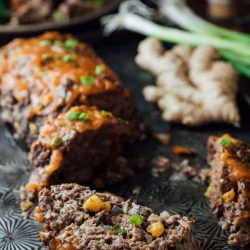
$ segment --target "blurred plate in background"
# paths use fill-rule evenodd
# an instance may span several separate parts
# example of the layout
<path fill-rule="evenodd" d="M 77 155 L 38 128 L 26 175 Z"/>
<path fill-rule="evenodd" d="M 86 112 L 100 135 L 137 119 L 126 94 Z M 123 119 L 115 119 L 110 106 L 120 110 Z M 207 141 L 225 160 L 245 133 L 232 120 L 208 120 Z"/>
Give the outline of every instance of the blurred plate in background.
<path fill-rule="evenodd" d="M 107 3 L 101 8 L 86 14 L 86 13 L 82 16 L 76 17 L 70 20 L 68 20 L 57 22 L 49 22 L 37 24 L 21 25 L 16 26 L 8 25 L 0 25 L 0 35 L 19 36 L 29 35 L 41 32 L 52 30 L 64 30 L 69 28 L 73 28 L 73 27 L 86 25 L 88 23 L 95 20 L 104 15 L 114 10 L 119 6 L 120 0 L 107 0 Z"/>

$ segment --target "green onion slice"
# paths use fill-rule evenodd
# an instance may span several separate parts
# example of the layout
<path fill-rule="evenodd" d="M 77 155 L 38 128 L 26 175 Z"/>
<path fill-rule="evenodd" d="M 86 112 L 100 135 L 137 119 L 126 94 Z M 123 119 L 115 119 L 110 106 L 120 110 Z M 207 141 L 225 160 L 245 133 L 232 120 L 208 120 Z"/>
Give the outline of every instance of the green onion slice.
<path fill-rule="evenodd" d="M 81 113 L 79 116 L 79 120 L 86 120 L 84 121 L 89 120 L 89 115 L 86 113 Z"/>
<path fill-rule="evenodd" d="M 73 54 L 67 54 L 69 55 L 65 55 L 63 59 L 65 62 L 70 63 L 75 61 L 76 60 L 76 56 Z"/>
<path fill-rule="evenodd" d="M 106 0 L 94 0 L 97 7 L 99 7 L 99 8 L 104 6 L 106 2 Z"/>
<path fill-rule="evenodd" d="M 233 140 L 229 138 L 225 138 L 221 140 L 220 144 L 223 146 L 227 146 L 231 144 Z"/>
<path fill-rule="evenodd" d="M 51 142 L 51 146 L 56 147 L 58 147 L 62 145 L 63 143 L 63 139 L 59 136 L 57 136 L 53 138 Z"/>
<path fill-rule="evenodd" d="M 57 41 L 54 41 L 54 45 L 58 47 L 63 47 L 64 45 L 65 44 L 61 41 L 59 40 L 55 40 Z"/>
<path fill-rule="evenodd" d="M 88 114 L 83 112 L 71 112 L 73 113 L 69 113 L 66 117 L 69 121 L 81 121 L 79 120 L 85 121 L 90 119 L 88 118 L 90 118 Z"/>
<path fill-rule="evenodd" d="M 50 54 L 46 53 L 44 54 L 42 54 L 42 60 L 48 60 L 52 58 L 52 56 Z"/>
<path fill-rule="evenodd" d="M 119 224 L 115 224 L 112 228 L 112 230 L 114 233 L 116 235 L 124 237 L 126 234 L 126 230 L 122 229 L 120 225 Z"/>
<path fill-rule="evenodd" d="M 138 214 L 133 214 L 135 215 L 131 215 L 130 218 L 130 222 L 135 225 L 141 225 L 143 222 L 143 218 Z"/>
<path fill-rule="evenodd" d="M 78 120 L 81 113 L 82 112 L 71 112 L 73 113 L 69 113 L 66 117 L 67 119 L 71 121 L 75 121 Z"/>
<path fill-rule="evenodd" d="M 97 65 L 95 69 L 95 71 L 97 75 L 101 75 L 104 71 L 105 67 L 102 63 L 101 65 Z"/>
<path fill-rule="evenodd" d="M 94 84 L 95 80 L 92 76 L 81 76 L 80 79 L 81 84 L 88 85 L 88 86 L 92 86 Z"/>
<path fill-rule="evenodd" d="M 43 40 L 39 42 L 39 46 L 43 47 L 47 47 L 52 45 L 52 42 L 49 40 Z"/>
<path fill-rule="evenodd" d="M 68 49 L 75 49 L 78 45 L 78 41 L 74 39 L 67 39 L 64 44 L 65 48 Z"/>
<path fill-rule="evenodd" d="M 104 110 L 103 111 L 102 109 L 101 114 L 103 117 L 108 117 L 109 116 L 109 112 L 108 112 Z"/>

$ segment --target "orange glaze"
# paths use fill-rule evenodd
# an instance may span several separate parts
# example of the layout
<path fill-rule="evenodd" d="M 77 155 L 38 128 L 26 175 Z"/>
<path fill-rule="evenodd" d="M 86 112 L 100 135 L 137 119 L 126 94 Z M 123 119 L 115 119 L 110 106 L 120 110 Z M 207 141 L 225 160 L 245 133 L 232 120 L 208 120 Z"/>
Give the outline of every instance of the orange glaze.
<path fill-rule="evenodd" d="M 104 64 L 103 61 L 94 54 L 93 50 L 83 43 L 79 42 L 75 48 L 71 49 L 67 49 L 63 46 L 54 45 L 46 46 L 40 46 L 40 42 L 46 40 L 63 42 L 72 37 L 68 35 L 64 37 L 55 32 L 50 32 L 38 37 L 29 39 L 16 39 L 1 50 L 0 54 L 1 62 L 0 68 L 1 80 L 1 89 L 12 89 L 14 97 L 20 102 L 25 101 L 30 95 L 31 103 L 27 112 L 27 116 L 46 114 L 57 110 L 59 104 L 55 101 L 59 99 L 61 94 L 67 92 L 61 84 L 67 80 L 71 80 L 74 86 L 70 88 L 70 94 L 67 95 L 66 105 L 70 105 L 79 97 L 85 96 L 102 93 L 107 91 L 116 89 L 119 85 L 119 80 L 115 73 L 105 65 L 102 74 L 95 73 L 96 66 Z M 95 85 L 89 86 L 80 83 L 81 76 L 93 76 Z M 65 62 L 64 57 L 72 54 L 75 58 L 73 62 Z M 49 59 L 44 60 L 42 55 L 49 55 Z"/>
<path fill-rule="evenodd" d="M 50 163 L 44 168 L 42 168 L 38 170 L 39 174 L 41 177 L 41 186 L 48 186 L 48 179 L 54 172 L 60 168 L 62 160 L 63 160 L 63 156 L 61 151 L 59 150 L 54 150 L 52 154 Z"/>
<path fill-rule="evenodd" d="M 236 182 L 242 180 L 246 181 L 250 179 L 250 163 L 248 162 L 243 162 L 241 158 L 233 154 L 230 150 L 233 147 L 237 147 L 239 150 L 242 143 L 242 142 L 233 138 L 228 135 L 225 135 L 221 138 L 228 138 L 232 139 L 232 143 L 230 145 L 223 147 L 221 157 L 221 161 L 224 166 L 229 168 L 230 170 L 229 176 L 232 181 Z"/>
<path fill-rule="evenodd" d="M 101 110 L 100 111 L 94 107 L 84 106 L 78 106 L 70 109 L 68 112 L 60 114 L 58 117 L 52 120 L 45 123 L 40 132 L 39 139 L 46 148 L 54 149 L 52 153 L 51 159 L 49 164 L 43 168 L 37 169 L 41 181 L 40 186 L 47 186 L 48 178 L 56 171 L 60 168 L 63 157 L 60 146 L 55 149 L 51 144 L 52 139 L 57 136 L 63 138 L 70 132 L 74 132 L 82 133 L 88 130 L 96 130 L 105 124 L 109 124 L 114 123 L 119 121 L 111 113 L 107 112 L 104 117 Z M 85 113 L 89 115 L 89 119 L 85 121 L 70 121 L 67 119 L 67 115 L 73 112 L 78 112 Z"/>
<path fill-rule="evenodd" d="M 250 180 L 250 164 L 243 163 L 239 160 L 232 157 L 231 156 L 228 152 L 224 152 L 222 156 L 222 161 L 225 166 L 229 166 L 230 170 L 230 176 L 231 180 L 235 181 L 244 180 Z"/>
<path fill-rule="evenodd" d="M 115 123 L 118 121 L 118 118 L 115 118 L 109 111 L 106 116 L 102 115 L 102 111 L 101 111 L 94 107 L 87 106 L 83 106 L 78 106 L 70 108 L 67 112 L 61 114 L 56 118 L 52 120 L 47 121 L 41 129 L 40 132 L 39 139 L 46 148 L 52 148 L 51 141 L 55 136 L 59 136 L 63 138 L 67 134 L 74 131 L 79 133 L 83 133 L 84 131 L 91 130 L 95 130 L 106 124 Z M 73 112 L 87 113 L 90 119 L 84 121 L 75 120 L 77 121 L 71 121 L 67 119 L 68 114 L 74 113 Z"/>

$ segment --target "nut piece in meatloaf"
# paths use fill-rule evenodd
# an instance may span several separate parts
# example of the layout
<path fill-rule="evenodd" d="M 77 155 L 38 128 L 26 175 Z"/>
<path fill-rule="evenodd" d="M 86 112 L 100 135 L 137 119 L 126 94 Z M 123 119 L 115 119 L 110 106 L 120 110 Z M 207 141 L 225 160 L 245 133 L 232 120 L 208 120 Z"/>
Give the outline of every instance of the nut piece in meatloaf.
<path fill-rule="evenodd" d="M 1 105 L 2 106 L 1 117 L 3 121 L 13 126 L 18 137 L 25 140 L 29 146 L 37 138 L 41 126 L 48 118 L 52 118 L 74 106 L 85 105 L 94 106 L 111 112 L 122 119 L 131 121 L 131 126 L 136 124 L 135 109 L 131 92 L 127 89 L 121 87 L 120 81 L 116 74 L 98 57 L 90 47 L 69 35 L 64 35 L 54 32 L 50 32 L 34 38 L 28 39 L 16 39 L 11 42 L 0 50 L 0 73 L 1 77 L 0 81 Z"/>
<path fill-rule="evenodd" d="M 152 249 L 163 250 L 172 250 L 176 249 L 183 250 L 191 250 L 198 249 L 196 242 L 192 235 L 193 220 L 179 215 L 171 215 L 166 211 L 157 216 L 150 208 L 138 205 L 129 200 L 125 201 L 121 198 L 108 193 L 98 193 L 86 187 L 75 184 L 62 184 L 43 189 L 39 194 L 39 204 L 35 211 L 35 217 L 43 227 L 44 231 L 40 233 L 40 237 L 43 242 L 48 245 L 50 250 L 62 249 L 67 250 L 92 250 L 96 249 L 109 250 L 124 250 L 128 249 L 139 250 L 148 250 Z"/>
<path fill-rule="evenodd" d="M 49 120 L 42 126 L 38 139 L 32 145 L 29 157 L 34 170 L 29 182 L 25 187 L 21 189 L 22 208 L 25 212 L 32 206 L 32 202 L 36 200 L 37 194 L 42 188 L 54 184 L 60 184 L 64 182 L 73 182 L 82 183 L 91 179 L 94 173 L 101 171 L 105 164 L 114 161 L 115 158 L 119 156 L 122 151 L 122 146 L 129 129 L 127 122 L 113 116 L 110 112 L 100 111 L 97 108 L 88 106 L 78 106 L 70 109 L 68 112 L 60 114 L 57 118 Z"/>
<path fill-rule="evenodd" d="M 208 141 L 208 161 L 212 168 L 211 173 L 211 182 L 206 193 L 211 199 L 211 204 L 214 214 L 216 214 L 220 220 L 221 226 L 230 233 L 228 240 L 230 244 L 238 246 L 250 244 L 250 146 L 241 141 L 237 140 L 226 134 L 221 137 L 211 136 Z"/>

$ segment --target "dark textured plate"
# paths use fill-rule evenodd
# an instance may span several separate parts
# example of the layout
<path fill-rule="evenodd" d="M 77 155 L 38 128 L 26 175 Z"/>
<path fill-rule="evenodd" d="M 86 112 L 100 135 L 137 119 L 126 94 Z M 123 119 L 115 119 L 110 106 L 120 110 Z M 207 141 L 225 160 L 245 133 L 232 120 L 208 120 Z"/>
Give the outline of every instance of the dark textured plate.
<path fill-rule="evenodd" d="M 150 206 L 157 211 L 167 210 L 180 213 L 184 215 L 192 216 L 196 220 L 195 235 L 202 249 L 209 250 L 233 250 L 226 242 L 227 234 L 217 224 L 217 219 L 213 216 L 209 207 L 209 202 L 204 195 L 205 187 L 188 180 L 182 181 L 177 180 L 178 175 L 169 173 L 156 178 L 150 175 L 150 163 L 153 157 L 160 155 L 164 155 L 171 158 L 169 148 L 165 148 L 149 137 L 148 139 L 133 146 L 130 150 L 130 154 L 137 157 L 142 156 L 146 161 L 146 168 L 138 173 L 133 177 L 111 187 L 107 187 L 107 190 L 116 194 L 121 195 L 126 198 L 131 197 L 137 200 L 138 203 Z M 129 87 L 134 93 L 138 110 L 148 126 L 154 131 L 163 131 L 171 133 L 172 137 L 172 144 L 177 145 L 192 146 L 197 150 L 198 156 L 190 159 L 191 163 L 202 168 L 207 167 L 206 160 L 206 142 L 209 135 L 214 134 L 230 133 L 235 136 L 250 143 L 250 123 L 249 116 L 250 112 L 249 107 L 241 97 L 239 97 L 239 102 L 242 118 L 242 127 L 239 129 L 224 125 L 211 125 L 195 129 L 190 129 L 186 127 L 165 123 L 161 120 L 159 110 L 153 105 L 145 102 L 141 92 L 142 87 L 147 84 L 153 83 L 155 79 L 149 74 L 139 69 L 134 62 L 134 59 L 138 43 L 142 37 L 128 36 L 127 34 L 105 42 L 99 43 L 97 51 L 115 71 L 117 71 L 123 80 L 125 86 Z M 30 169 L 27 158 L 27 153 L 18 146 L 11 136 L 9 131 L 2 125 L 0 125 L 0 250 L 20 250 L 43 249 L 38 237 L 39 227 L 34 220 L 23 220 L 20 213 L 19 203 L 19 187 L 26 182 L 30 173 Z M 140 194 L 136 197 L 132 194 L 132 190 L 139 187 L 141 190 Z M 174 157 L 172 161 L 179 161 L 183 159 Z"/>
<path fill-rule="evenodd" d="M 52 30 L 58 30 L 71 28 L 75 26 L 81 26 L 102 16 L 112 11 L 116 8 L 118 7 L 120 0 L 107 0 L 107 4 L 103 7 L 95 11 L 86 14 L 82 16 L 76 17 L 68 21 L 52 22 L 44 23 L 40 24 L 22 25 L 16 26 L 4 25 L 0 25 L 0 35 L 23 35 Z"/>

